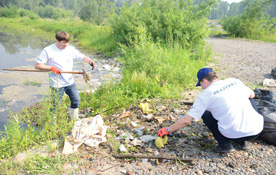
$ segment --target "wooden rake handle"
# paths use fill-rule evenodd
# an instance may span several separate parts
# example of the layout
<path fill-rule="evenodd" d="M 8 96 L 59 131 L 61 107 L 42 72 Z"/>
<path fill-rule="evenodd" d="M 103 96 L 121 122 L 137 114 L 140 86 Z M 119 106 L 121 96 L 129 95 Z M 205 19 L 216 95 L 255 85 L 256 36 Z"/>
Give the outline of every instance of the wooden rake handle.
<path fill-rule="evenodd" d="M 34 72 L 51 72 L 47 70 L 42 70 L 28 69 L 17 69 L 7 68 L 3 68 L 3 70 L 18 71 Z M 79 74 L 83 74 L 83 72 L 68 71 L 61 71 L 61 73 L 66 73 Z"/>

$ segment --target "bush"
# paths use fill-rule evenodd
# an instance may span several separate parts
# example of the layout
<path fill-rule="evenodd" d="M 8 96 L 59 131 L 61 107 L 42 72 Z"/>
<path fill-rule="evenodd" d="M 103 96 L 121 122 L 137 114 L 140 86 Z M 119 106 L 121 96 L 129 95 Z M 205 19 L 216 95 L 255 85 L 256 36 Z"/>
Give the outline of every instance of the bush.
<path fill-rule="evenodd" d="M 160 86 L 162 87 L 168 85 L 187 87 L 194 86 L 193 84 L 196 78 L 195 75 L 199 68 L 204 67 L 210 55 L 210 50 L 205 48 L 203 43 L 197 46 L 198 51 L 192 51 L 183 47 L 182 45 L 177 42 L 171 40 L 172 45 L 164 47 L 159 43 L 154 43 L 152 37 L 147 36 L 145 27 L 139 27 L 139 34 L 137 38 L 131 43 L 132 47 L 122 46 L 122 50 L 123 54 L 120 60 L 123 64 L 124 68 L 122 72 L 128 80 L 132 79 L 133 74 L 140 74 L 145 72 L 146 77 L 150 79 L 150 84 Z M 157 94 L 155 91 L 153 94 Z"/>
<path fill-rule="evenodd" d="M 4 17 L 11 18 L 19 17 L 19 15 L 16 7 L 15 6 L 11 6 L 8 8 L 0 7 L 0 17 Z"/>
<path fill-rule="evenodd" d="M 37 14 L 31 11 L 24 9 L 19 9 L 18 12 L 20 17 L 28 17 L 32 20 L 40 18 L 39 17 Z"/>
<path fill-rule="evenodd" d="M 120 10 L 119 14 L 114 15 L 110 21 L 111 25 L 114 30 L 114 34 L 117 41 L 124 44 L 128 45 L 135 37 L 138 33 L 138 26 L 146 26 L 147 35 L 152 37 L 154 42 L 160 41 L 161 42 L 167 42 L 170 38 L 174 40 L 178 40 L 184 47 L 190 48 L 198 44 L 207 34 L 207 20 L 206 15 L 209 11 L 214 2 L 213 0 L 207 0 L 206 4 L 202 3 L 199 5 L 194 5 L 194 2 L 191 0 L 182 0 L 178 1 L 170 0 L 144 0 L 139 4 L 134 4 L 129 8 L 127 4 Z"/>
<path fill-rule="evenodd" d="M 70 11 L 66 11 L 60 8 L 54 7 L 50 5 L 46 5 L 45 7 L 41 6 L 38 9 L 38 13 L 41 18 L 49 18 L 56 19 L 56 20 L 61 18 L 65 18 L 71 16 L 71 12 Z"/>
<path fill-rule="evenodd" d="M 263 38 L 267 35 L 270 35 L 275 33 L 276 31 L 274 25 L 275 27 L 275 19 L 270 19 L 269 15 L 265 13 L 264 12 L 267 7 L 267 2 L 265 1 L 259 1 L 255 0 L 253 1 L 246 1 L 244 5 L 245 7 L 243 13 L 243 14 L 234 17 L 230 17 L 226 18 L 221 21 L 223 29 L 225 30 L 231 34 L 237 37 L 242 37 L 255 39 L 259 39 Z"/>

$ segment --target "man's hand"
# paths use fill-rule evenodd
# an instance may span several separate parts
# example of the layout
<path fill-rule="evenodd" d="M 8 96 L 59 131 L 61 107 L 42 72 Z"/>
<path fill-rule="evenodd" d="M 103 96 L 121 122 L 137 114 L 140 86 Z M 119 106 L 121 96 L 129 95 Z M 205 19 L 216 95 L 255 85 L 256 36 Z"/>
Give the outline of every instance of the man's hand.
<path fill-rule="evenodd" d="M 55 73 L 56 74 L 61 74 L 60 70 L 58 68 L 51 66 L 51 71 Z"/>
<path fill-rule="evenodd" d="M 167 128 L 164 128 L 160 129 L 157 133 L 157 135 L 160 137 L 162 137 L 169 134 L 169 131 L 168 133 Z"/>
<path fill-rule="evenodd" d="M 92 60 L 90 60 L 89 64 L 91 65 L 93 71 L 94 67 L 94 64 Z"/>

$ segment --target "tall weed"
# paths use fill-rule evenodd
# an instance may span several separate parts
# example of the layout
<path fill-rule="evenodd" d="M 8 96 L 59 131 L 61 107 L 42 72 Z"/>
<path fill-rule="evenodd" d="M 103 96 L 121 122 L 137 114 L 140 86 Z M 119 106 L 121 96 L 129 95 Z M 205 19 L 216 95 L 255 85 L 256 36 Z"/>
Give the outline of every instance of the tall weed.
<path fill-rule="evenodd" d="M 64 101 L 57 109 L 56 113 L 51 112 L 52 104 L 45 98 L 43 103 L 39 106 L 35 106 L 32 108 L 27 108 L 20 113 L 16 114 L 10 114 L 14 118 L 9 120 L 5 126 L 5 130 L 2 134 L 0 141 L 0 158 L 7 158 L 12 156 L 16 154 L 21 151 L 28 149 L 33 146 L 41 142 L 45 142 L 54 138 L 61 137 L 65 137 L 68 132 L 72 127 L 72 122 L 68 122 L 67 117 L 67 106 Z"/>
<path fill-rule="evenodd" d="M 190 87 L 194 82 L 196 78 L 196 73 L 200 67 L 204 67 L 209 59 L 211 51 L 210 49 L 206 48 L 203 42 L 197 46 L 197 50 L 186 49 L 177 41 L 169 41 L 174 44 L 171 46 L 163 46 L 159 43 L 154 43 L 151 37 L 147 35 L 146 29 L 144 27 L 140 27 L 140 31 L 139 34 L 133 42 L 132 40 L 132 47 L 127 47 L 122 45 L 122 51 L 123 55 L 120 59 L 124 66 L 123 71 L 124 77 L 130 77 L 133 73 L 138 72 L 145 72 L 147 77 L 156 82 L 160 86 L 167 84 L 170 84 L 175 86 Z"/>

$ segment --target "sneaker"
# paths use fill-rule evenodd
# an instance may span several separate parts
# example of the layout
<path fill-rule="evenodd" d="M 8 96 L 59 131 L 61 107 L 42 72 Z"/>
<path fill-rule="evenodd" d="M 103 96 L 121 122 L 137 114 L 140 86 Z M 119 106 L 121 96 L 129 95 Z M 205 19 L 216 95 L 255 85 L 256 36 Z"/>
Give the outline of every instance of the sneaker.
<path fill-rule="evenodd" d="M 248 141 L 241 141 L 243 142 L 238 142 L 238 143 L 240 146 L 242 150 L 247 150 L 251 147 L 248 145 Z"/>
<path fill-rule="evenodd" d="M 235 150 L 232 144 L 225 144 L 227 145 L 220 146 L 216 146 L 214 150 L 215 152 L 220 153 L 230 153 L 235 152 Z"/>

